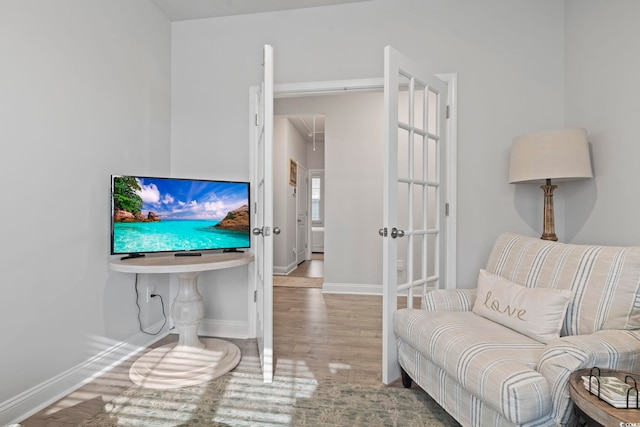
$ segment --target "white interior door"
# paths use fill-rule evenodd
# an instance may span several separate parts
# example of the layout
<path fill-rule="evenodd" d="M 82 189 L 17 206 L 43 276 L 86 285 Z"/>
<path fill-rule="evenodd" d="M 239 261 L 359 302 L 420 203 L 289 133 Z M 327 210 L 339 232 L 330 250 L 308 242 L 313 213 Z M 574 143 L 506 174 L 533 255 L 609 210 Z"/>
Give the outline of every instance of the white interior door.
<path fill-rule="evenodd" d="M 296 217 L 297 217 L 296 246 L 296 263 L 299 264 L 305 261 L 306 257 L 308 242 L 308 232 L 307 228 L 308 218 L 308 203 L 307 190 L 308 186 L 307 179 L 307 169 L 298 163 L 297 170 L 296 193 L 297 200 Z"/>
<path fill-rule="evenodd" d="M 252 185 L 255 204 L 253 220 L 253 243 L 255 259 L 255 287 L 254 300 L 256 304 L 256 334 L 261 364 L 265 382 L 272 382 L 273 374 L 273 235 L 272 231 L 273 221 L 273 50 L 271 46 L 265 44 L 264 51 L 264 80 L 260 89 L 253 91 L 253 121 L 254 125 L 252 155 L 254 160 L 252 165 L 253 181 Z"/>
<path fill-rule="evenodd" d="M 384 105 L 385 111 L 384 218 L 384 227 L 379 231 L 383 238 L 383 383 L 388 384 L 400 376 L 392 317 L 397 307 L 397 295 L 407 295 L 407 306 L 412 307 L 414 294 L 419 295 L 427 290 L 441 287 L 444 282 L 445 245 L 444 226 L 445 189 L 444 183 L 446 160 L 445 131 L 447 86 L 442 80 L 423 69 L 388 45 L 385 49 Z"/>

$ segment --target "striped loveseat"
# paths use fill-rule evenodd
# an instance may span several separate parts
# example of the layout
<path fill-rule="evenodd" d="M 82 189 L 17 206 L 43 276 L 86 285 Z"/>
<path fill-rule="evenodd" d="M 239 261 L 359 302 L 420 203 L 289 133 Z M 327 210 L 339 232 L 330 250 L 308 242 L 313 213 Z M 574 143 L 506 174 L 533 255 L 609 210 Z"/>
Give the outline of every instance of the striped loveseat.
<path fill-rule="evenodd" d="M 424 295 L 421 309 L 401 309 L 394 314 L 394 328 L 405 387 L 413 380 L 464 426 L 542 426 L 569 425 L 574 421 L 568 388 L 568 378 L 573 371 L 594 366 L 638 372 L 640 367 L 640 247 L 613 247 L 563 244 L 507 233 L 497 239 L 485 269 L 479 276 L 479 286 L 475 289 L 435 290 Z M 527 330 L 520 332 L 482 315 L 484 310 L 535 327 L 545 324 L 555 314 L 544 311 L 555 304 L 560 313 L 555 315 L 559 322 L 555 330 L 541 338 Z M 513 299 L 506 306 L 498 289 L 514 289 L 518 292 L 528 292 L 523 300 Z M 529 319 L 529 313 L 539 313 L 539 318 Z"/>

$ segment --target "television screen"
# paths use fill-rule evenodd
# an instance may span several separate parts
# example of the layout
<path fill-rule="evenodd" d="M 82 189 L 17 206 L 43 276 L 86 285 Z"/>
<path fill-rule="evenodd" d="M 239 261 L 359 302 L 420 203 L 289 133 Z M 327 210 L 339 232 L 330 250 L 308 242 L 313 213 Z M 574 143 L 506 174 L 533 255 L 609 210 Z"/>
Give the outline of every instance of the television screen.
<path fill-rule="evenodd" d="M 111 184 L 112 204 L 111 227 L 111 254 L 139 254 L 159 252 L 170 252 L 246 248 L 250 247 L 249 194 L 249 182 L 241 182 L 128 176 L 112 176 Z"/>

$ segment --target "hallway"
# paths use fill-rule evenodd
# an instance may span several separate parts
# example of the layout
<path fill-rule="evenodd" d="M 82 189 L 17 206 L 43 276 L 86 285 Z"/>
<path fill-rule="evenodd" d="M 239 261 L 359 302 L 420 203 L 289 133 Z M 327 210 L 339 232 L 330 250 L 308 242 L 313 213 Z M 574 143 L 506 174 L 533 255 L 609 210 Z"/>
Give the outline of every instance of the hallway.
<path fill-rule="evenodd" d="M 311 260 L 306 260 L 288 275 L 273 275 L 273 287 L 279 287 L 308 288 L 322 288 L 324 280 L 324 257 L 322 253 L 314 253 Z"/>
<path fill-rule="evenodd" d="M 306 260 L 299 264 L 297 268 L 291 272 L 288 276 L 291 277 L 301 277 L 320 278 L 324 277 L 324 253 L 312 253 L 312 257 L 311 260 Z"/>

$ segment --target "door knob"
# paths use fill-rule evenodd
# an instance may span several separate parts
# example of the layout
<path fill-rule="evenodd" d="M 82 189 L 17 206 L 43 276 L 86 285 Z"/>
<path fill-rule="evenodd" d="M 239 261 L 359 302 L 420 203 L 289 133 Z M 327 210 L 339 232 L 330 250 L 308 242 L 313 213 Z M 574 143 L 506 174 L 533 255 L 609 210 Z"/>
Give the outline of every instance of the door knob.
<path fill-rule="evenodd" d="M 261 235 L 262 235 L 262 228 L 255 227 L 257 228 L 253 228 L 252 233 L 252 234 L 256 236 Z"/>
<path fill-rule="evenodd" d="M 274 227 L 273 231 L 274 235 L 279 235 L 281 231 L 279 227 Z"/>
<path fill-rule="evenodd" d="M 394 238 L 400 238 L 404 236 L 405 234 L 404 230 L 400 230 L 394 227 L 391 231 L 391 237 Z"/>

